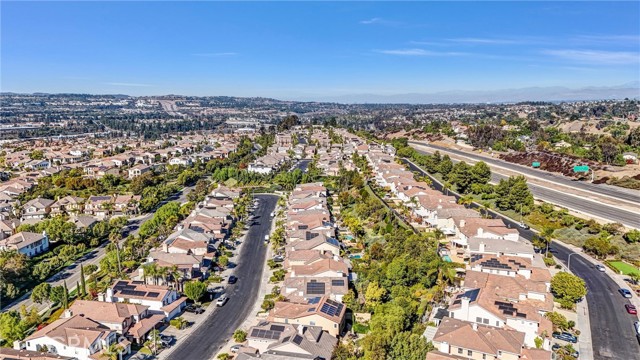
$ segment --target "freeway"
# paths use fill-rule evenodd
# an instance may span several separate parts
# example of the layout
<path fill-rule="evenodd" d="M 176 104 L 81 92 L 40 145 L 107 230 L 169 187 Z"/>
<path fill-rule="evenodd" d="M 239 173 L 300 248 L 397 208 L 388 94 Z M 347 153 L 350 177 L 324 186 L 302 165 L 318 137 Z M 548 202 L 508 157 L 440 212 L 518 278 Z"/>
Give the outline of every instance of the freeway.
<path fill-rule="evenodd" d="M 633 211 L 600 202 L 586 197 L 582 197 L 551 188 L 529 182 L 528 186 L 535 198 L 541 200 L 566 208 L 585 215 L 595 217 L 613 222 L 618 222 L 628 227 L 640 229 L 640 216 L 638 216 L 640 209 Z M 568 181 L 570 185 L 575 188 L 579 185 L 587 185 L 593 187 L 599 188 L 599 185 L 568 180 L 567 178 L 546 172 L 531 169 L 518 165 L 514 165 L 516 166 L 532 172 L 538 177 L 542 174 Z M 496 167 L 492 167 L 492 182 L 497 183 L 502 179 L 506 179 L 509 177 L 498 172 L 502 169 Z M 500 160 L 490 159 L 475 155 L 478 161 L 483 161 L 490 165 L 493 162 L 499 162 L 501 167 L 505 164 L 513 165 Z M 428 145 L 444 152 L 450 149 Z M 629 199 L 633 199 L 638 196 L 626 193 Z M 455 150 L 459 153 L 462 153 L 471 158 L 473 154 L 468 154 L 464 152 Z M 614 189 L 619 192 L 624 191 L 624 189 Z M 416 150 L 424 153 L 424 151 L 417 149 Z"/>
<path fill-rule="evenodd" d="M 633 322 L 637 321 L 637 317 L 627 314 L 623 304 L 631 303 L 617 292 L 618 284 L 606 274 L 598 271 L 585 256 L 576 252 L 571 259 L 571 271 L 576 275 L 585 280 L 588 292 L 586 298 L 590 309 L 589 316 L 592 338 L 594 360 L 629 360 L 640 359 L 640 354 L 637 340 L 634 335 Z M 520 228 L 517 221 L 506 217 L 489 209 L 490 214 L 495 218 L 500 218 L 509 226 L 518 230 L 522 238 L 531 241 L 536 233 L 531 230 Z M 560 261 L 567 265 L 569 255 L 575 252 L 559 242 L 554 241 L 550 250 Z M 405 161 L 412 171 L 418 171 L 428 176 L 430 175 L 420 168 Z M 443 191 L 442 185 L 433 178 L 434 189 Z M 473 203 L 471 207 L 478 208 L 478 204 Z M 459 194 L 451 193 L 454 197 L 459 198 Z"/>
<path fill-rule="evenodd" d="M 267 248 L 263 243 L 264 236 L 270 234 L 272 222 L 270 215 L 274 210 L 278 199 L 277 195 L 255 195 L 261 201 L 254 212 L 257 222 L 250 226 L 239 254 L 239 259 L 233 275 L 238 276 L 238 282 L 233 285 L 228 285 L 226 292 L 230 297 L 226 305 L 211 312 L 207 312 L 208 316 L 199 328 L 172 349 L 166 360 L 201 359 L 210 359 L 217 353 L 247 317 L 258 299 L 258 295 L 266 258 Z"/>
<path fill-rule="evenodd" d="M 70 291 L 74 290 L 77 283 L 80 282 L 80 263 L 84 266 L 91 265 L 99 266 L 99 262 L 106 254 L 106 248 L 110 241 L 105 242 L 80 258 L 73 263 L 52 276 L 45 281 L 52 286 L 62 286 L 65 281 Z M 30 299 L 31 291 L 25 294 L 2 310 L 2 311 L 15 310 L 19 310 L 23 304 L 28 308 L 34 307 L 40 312 L 45 310 L 51 305 L 47 303 L 37 304 Z M 133 218 L 129 220 L 128 227 L 132 235 L 137 235 L 140 230 L 140 226 L 154 215 L 154 211 Z M 159 204 L 158 207 L 163 205 L 171 201 L 179 201 L 181 204 L 187 201 L 186 196 L 193 186 L 187 187 Z M 121 240 L 121 245 L 124 241 L 125 240 Z"/>
<path fill-rule="evenodd" d="M 621 201 L 630 202 L 636 204 L 640 203 L 640 194 L 636 191 L 603 184 L 595 184 L 579 181 L 557 174 L 535 169 L 521 165 L 508 162 L 499 159 L 491 158 L 473 153 L 422 142 L 409 141 L 410 145 L 418 145 L 428 147 L 441 152 L 447 152 L 472 159 L 476 161 L 483 161 L 489 165 L 497 166 L 532 177 L 536 177 L 552 183 L 556 183 L 565 186 L 610 197 Z"/>

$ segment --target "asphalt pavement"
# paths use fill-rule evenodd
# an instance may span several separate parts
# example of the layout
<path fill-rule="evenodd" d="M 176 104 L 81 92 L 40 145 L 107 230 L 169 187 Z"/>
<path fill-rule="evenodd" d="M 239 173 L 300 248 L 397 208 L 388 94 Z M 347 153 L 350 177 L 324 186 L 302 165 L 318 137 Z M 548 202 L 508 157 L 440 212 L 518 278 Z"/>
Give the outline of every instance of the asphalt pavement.
<path fill-rule="evenodd" d="M 481 156 L 476 154 L 423 142 L 410 141 L 410 144 L 416 144 L 429 147 L 444 152 L 449 152 L 460 156 L 464 156 L 479 161 L 483 161 L 489 165 L 499 166 L 513 171 L 540 178 L 545 180 L 551 182 L 615 198 L 622 201 L 630 201 L 637 204 L 640 203 L 640 194 L 636 191 L 608 185 L 604 184 L 595 184 L 579 181 L 557 174 L 521 165 L 508 162 L 498 159 Z"/>
<path fill-rule="evenodd" d="M 627 299 L 622 297 L 618 292 L 619 285 L 605 273 L 600 272 L 580 253 L 571 256 L 570 270 L 576 275 L 585 280 L 587 291 L 586 301 L 590 310 L 589 317 L 591 329 L 594 360 L 640 360 L 640 344 L 634 333 L 633 322 L 637 321 L 637 317 L 627 313 L 623 305 L 631 302 Z M 500 218 L 509 226 L 518 230 L 522 238 L 531 241 L 536 233 L 531 230 L 520 228 L 517 221 L 506 217 L 489 209 L 490 214 L 495 218 Z M 575 252 L 555 240 L 551 245 L 550 250 L 556 258 L 567 265 L 569 255 Z M 421 169 L 411 163 L 406 163 L 412 171 L 419 171 L 426 175 L 429 175 Z M 436 190 L 442 191 L 442 185 L 434 180 L 433 185 Z M 452 196 L 460 197 L 456 194 L 451 193 Z M 477 208 L 476 203 L 471 206 Z"/>
<path fill-rule="evenodd" d="M 230 297 L 228 302 L 222 307 L 215 309 L 213 312 L 202 314 L 207 317 L 202 325 L 187 338 L 175 345 L 176 347 L 166 359 L 171 360 L 200 359 L 200 360 L 209 359 L 217 353 L 231 337 L 234 331 L 240 327 L 258 299 L 259 288 L 266 259 L 267 247 L 264 243 L 264 237 L 270 233 L 272 222 L 270 215 L 277 205 L 278 195 L 260 195 L 254 196 L 261 201 L 253 213 L 255 217 L 254 223 L 250 226 L 240 251 L 238 263 L 235 268 L 234 275 L 238 277 L 237 284 L 227 286 L 226 292 Z M 216 306 L 212 302 L 211 306 Z"/>
<path fill-rule="evenodd" d="M 596 217 L 613 222 L 618 222 L 628 227 L 640 229 L 640 206 L 637 212 L 631 211 L 594 200 L 567 193 L 528 182 L 528 186 L 535 198 L 587 215 Z M 483 161 L 489 165 L 496 164 L 504 168 L 516 167 L 514 171 L 526 173 L 532 176 L 541 177 L 549 181 L 576 188 L 599 193 L 610 191 L 614 196 L 622 196 L 627 201 L 639 198 L 636 204 L 640 204 L 640 196 L 628 192 L 624 189 L 611 189 L 612 187 L 607 185 L 586 183 L 578 181 L 573 181 L 563 176 L 529 168 L 519 165 L 505 162 L 501 160 L 491 159 L 457 150 L 450 149 L 430 144 L 418 143 L 423 146 L 427 146 L 443 152 L 449 152 L 474 159 L 478 161 Z M 491 167 L 492 175 L 492 182 L 497 183 L 502 179 L 508 179 L 509 176 L 500 174 L 500 168 Z M 419 152 L 425 153 L 423 150 L 415 149 Z M 593 191 L 593 187 L 599 191 Z M 455 162 L 459 161 L 451 159 Z"/>

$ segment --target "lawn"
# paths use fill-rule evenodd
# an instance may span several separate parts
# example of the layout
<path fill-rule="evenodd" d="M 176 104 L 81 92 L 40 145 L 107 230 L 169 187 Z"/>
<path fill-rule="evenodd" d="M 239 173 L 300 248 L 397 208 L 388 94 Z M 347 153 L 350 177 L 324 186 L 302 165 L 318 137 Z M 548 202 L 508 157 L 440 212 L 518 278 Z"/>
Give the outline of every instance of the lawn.
<path fill-rule="evenodd" d="M 608 264 L 612 267 L 623 273 L 625 275 L 629 275 L 633 273 L 637 273 L 640 274 L 640 270 L 632 265 L 622 261 L 608 261 Z"/>

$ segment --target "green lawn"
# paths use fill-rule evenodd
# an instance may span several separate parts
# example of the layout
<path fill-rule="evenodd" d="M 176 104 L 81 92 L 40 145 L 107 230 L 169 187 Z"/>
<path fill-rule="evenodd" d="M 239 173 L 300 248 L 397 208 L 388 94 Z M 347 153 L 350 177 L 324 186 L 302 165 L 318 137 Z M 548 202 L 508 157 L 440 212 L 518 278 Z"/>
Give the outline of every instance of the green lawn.
<path fill-rule="evenodd" d="M 622 261 L 608 261 L 608 264 L 612 267 L 623 273 L 625 275 L 629 275 L 633 273 L 637 273 L 640 274 L 640 270 L 632 265 Z"/>

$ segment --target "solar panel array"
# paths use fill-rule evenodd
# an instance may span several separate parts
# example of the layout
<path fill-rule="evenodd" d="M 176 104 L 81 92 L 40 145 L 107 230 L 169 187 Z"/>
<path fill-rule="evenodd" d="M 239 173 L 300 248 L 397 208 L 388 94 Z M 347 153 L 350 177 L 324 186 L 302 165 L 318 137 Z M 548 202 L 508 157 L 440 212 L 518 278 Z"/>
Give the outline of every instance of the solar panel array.
<path fill-rule="evenodd" d="M 319 233 L 307 232 L 306 231 L 305 236 L 306 240 L 311 240 L 319 236 Z"/>
<path fill-rule="evenodd" d="M 252 334 L 251 332 L 251 337 L 253 337 L 265 339 L 270 339 L 275 340 L 279 339 L 280 336 L 282 332 L 278 331 L 267 330 L 261 329 L 253 329 Z"/>
<path fill-rule="evenodd" d="M 333 238 L 329 238 L 328 237 L 327 242 L 335 246 L 339 247 L 340 245 L 338 241 L 339 240 L 337 240 Z"/>
<path fill-rule="evenodd" d="M 512 263 L 518 267 L 521 268 L 526 268 L 526 265 L 523 264 L 513 259 L 509 259 L 508 262 Z"/>
<path fill-rule="evenodd" d="M 300 335 L 295 335 L 292 341 L 294 343 L 298 345 L 300 345 L 303 339 Z"/>
<path fill-rule="evenodd" d="M 470 302 L 472 302 L 476 300 L 479 294 L 480 289 L 472 289 L 474 290 L 469 290 L 461 294 L 457 295 L 453 304 L 460 304 L 462 298 L 469 298 Z"/>
<path fill-rule="evenodd" d="M 125 290 L 120 290 L 120 294 L 124 295 L 128 295 L 140 297 L 143 297 L 148 293 L 144 291 L 138 291 L 134 290 L 124 289 Z"/>
<path fill-rule="evenodd" d="M 307 294 L 312 295 L 324 295 L 325 293 L 325 283 L 312 282 L 308 282 L 310 283 L 307 283 Z"/>
<path fill-rule="evenodd" d="M 494 305 L 497 305 L 499 310 L 502 311 L 503 314 L 508 315 L 515 316 L 523 318 L 526 318 L 526 314 L 517 312 L 517 309 L 512 305 L 514 304 L 499 301 L 495 301 Z"/>
<path fill-rule="evenodd" d="M 332 286 L 344 286 L 345 284 L 344 280 L 332 280 L 331 282 Z"/>
<path fill-rule="evenodd" d="M 483 256 L 480 254 L 473 254 L 470 259 L 471 262 L 474 262 L 479 260 L 482 259 Z"/>
<path fill-rule="evenodd" d="M 344 305 L 342 304 L 329 299 L 322 306 L 320 310 L 322 312 L 328 315 L 333 316 L 340 314 L 342 309 Z"/>
<path fill-rule="evenodd" d="M 270 328 L 270 330 L 274 331 L 283 332 L 285 329 L 285 327 L 281 325 L 271 325 Z"/>
<path fill-rule="evenodd" d="M 160 293 L 158 292 L 150 292 L 146 295 L 150 297 L 155 297 L 159 296 Z"/>
<path fill-rule="evenodd" d="M 308 301 L 309 304 L 315 304 L 320 303 L 318 302 L 322 299 L 319 297 L 313 297 L 315 298 L 310 298 Z"/>
<path fill-rule="evenodd" d="M 480 264 L 481 266 L 485 266 L 498 269 L 512 270 L 511 266 L 508 265 L 500 262 L 497 258 L 492 258 L 488 260 L 481 263 Z"/>

